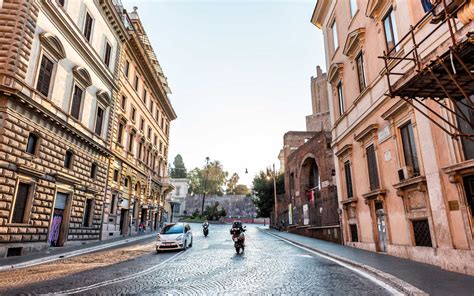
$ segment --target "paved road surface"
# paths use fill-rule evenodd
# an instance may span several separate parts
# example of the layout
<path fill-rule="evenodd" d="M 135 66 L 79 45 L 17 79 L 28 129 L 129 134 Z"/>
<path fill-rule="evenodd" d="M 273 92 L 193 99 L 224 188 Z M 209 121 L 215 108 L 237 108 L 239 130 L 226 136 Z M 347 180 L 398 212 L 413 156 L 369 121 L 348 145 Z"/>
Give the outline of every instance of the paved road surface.
<path fill-rule="evenodd" d="M 0 294 L 45 294 L 50 293 L 73 294 L 129 294 L 152 295 L 158 294 L 191 295 L 239 294 L 246 293 L 256 294 L 319 295 L 386 295 L 391 293 L 380 286 L 359 274 L 333 262 L 280 240 L 252 226 L 248 227 L 245 253 L 241 255 L 235 254 L 228 225 L 211 225 L 209 237 L 203 238 L 199 225 L 192 225 L 194 233 L 194 246 L 184 252 L 171 252 L 156 254 L 153 240 L 148 240 L 137 244 L 94 253 L 19 270 L 0 273 Z"/>

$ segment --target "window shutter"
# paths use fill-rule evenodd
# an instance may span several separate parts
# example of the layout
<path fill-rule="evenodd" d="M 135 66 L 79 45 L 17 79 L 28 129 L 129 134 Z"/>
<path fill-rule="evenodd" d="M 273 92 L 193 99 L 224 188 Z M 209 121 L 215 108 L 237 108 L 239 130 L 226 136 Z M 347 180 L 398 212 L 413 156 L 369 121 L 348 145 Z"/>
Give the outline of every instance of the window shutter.
<path fill-rule="evenodd" d="M 366 150 L 368 166 L 369 176 L 370 185 L 370 189 L 373 190 L 379 189 L 379 181 L 377 169 L 377 165 L 375 155 L 374 145 L 370 145 Z"/>
<path fill-rule="evenodd" d="M 71 110 L 71 115 L 75 118 L 79 120 L 80 114 L 80 110 L 81 106 L 82 98 L 83 91 L 76 85 L 74 89 L 73 100 Z"/>
<path fill-rule="evenodd" d="M 37 86 L 36 89 L 42 94 L 48 97 L 50 84 L 51 81 L 54 64 L 50 59 L 43 55 L 41 62 L 39 71 L 38 76 Z"/>

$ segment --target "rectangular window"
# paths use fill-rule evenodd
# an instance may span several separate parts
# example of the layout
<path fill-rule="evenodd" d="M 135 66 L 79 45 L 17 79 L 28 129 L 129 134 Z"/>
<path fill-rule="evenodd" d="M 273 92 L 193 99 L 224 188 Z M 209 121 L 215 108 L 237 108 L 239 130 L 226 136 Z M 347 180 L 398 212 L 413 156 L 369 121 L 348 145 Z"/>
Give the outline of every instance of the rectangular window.
<path fill-rule="evenodd" d="M 49 58 L 44 55 L 43 54 L 38 74 L 37 84 L 36 88 L 39 92 L 45 96 L 48 96 L 52 77 L 53 72 L 54 64 Z"/>
<path fill-rule="evenodd" d="M 340 115 L 344 114 L 345 109 L 344 106 L 344 96 L 343 91 L 342 82 L 339 82 L 337 86 L 337 90 L 339 103 L 339 113 Z"/>
<path fill-rule="evenodd" d="M 131 119 L 134 123 L 135 122 L 136 116 L 136 110 L 132 105 L 131 112 Z"/>
<path fill-rule="evenodd" d="M 90 174 L 91 179 L 95 180 L 97 176 L 97 165 L 96 163 L 92 163 L 91 165 Z"/>
<path fill-rule="evenodd" d="M 352 198 L 353 196 L 352 178 L 351 173 L 351 168 L 349 160 L 344 163 L 345 178 L 346 184 L 346 188 L 347 198 Z"/>
<path fill-rule="evenodd" d="M 163 151 L 162 148 L 163 150 L 163 144 L 160 140 L 159 149 L 160 153 L 164 152 Z"/>
<path fill-rule="evenodd" d="M 118 169 L 115 169 L 113 173 L 113 180 L 114 182 L 118 182 L 118 177 L 119 173 Z"/>
<path fill-rule="evenodd" d="M 123 136 L 123 131 L 124 127 L 123 123 L 119 123 L 118 129 L 117 142 L 120 144 L 122 144 Z"/>
<path fill-rule="evenodd" d="M 143 91 L 143 100 L 145 103 L 146 105 L 147 99 L 147 91 L 145 88 Z"/>
<path fill-rule="evenodd" d="M 331 26 L 332 39 L 333 43 L 333 51 L 335 52 L 337 50 L 338 46 L 338 42 L 337 29 L 336 20 L 334 20 Z"/>
<path fill-rule="evenodd" d="M 113 214 L 117 213 L 116 212 L 117 202 L 117 198 L 116 194 L 114 194 L 112 195 L 111 204 L 110 213 Z"/>
<path fill-rule="evenodd" d="M 126 103 L 127 99 L 126 96 L 122 95 L 121 104 L 121 109 L 124 110 L 126 109 Z"/>
<path fill-rule="evenodd" d="M 22 183 L 20 182 L 18 187 L 16 196 L 15 200 L 15 204 L 13 209 L 12 218 L 12 223 L 26 223 L 28 222 L 28 218 L 25 214 L 27 213 L 28 200 L 30 196 L 31 185 L 29 184 Z"/>
<path fill-rule="evenodd" d="M 357 11 L 357 0 L 350 0 L 350 4 L 351 16 L 354 17 L 354 16 Z"/>
<path fill-rule="evenodd" d="M 351 240 L 353 242 L 358 242 L 358 240 L 357 225 L 355 224 L 350 224 Z"/>
<path fill-rule="evenodd" d="M 108 67 L 110 66 L 111 50 L 111 45 L 107 42 L 106 41 L 105 54 L 104 58 L 104 62 Z"/>
<path fill-rule="evenodd" d="M 132 152 L 133 147 L 133 143 L 135 135 L 136 134 L 132 132 L 131 134 L 130 132 L 130 135 L 128 149 L 129 152 Z"/>
<path fill-rule="evenodd" d="M 369 177 L 370 190 L 373 191 L 379 189 L 379 181 L 375 151 L 374 145 L 370 145 L 370 146 L 366 148 L 367 161 Z"/>
<path fill-rule="evenodd" d="M 140 141 L 138 149 L 138 158 L 140 161 L 142 157 L 143 143 L 144 142 Z"/>
<path fill-rule="evenodd" d="M 64 7 L 65 1 L 66 0 L 58 0 L 58 4 L 61 4 L 59 5 Z"/>
<path fill-rule="evenodd" d="M 140 127 L 141 132 L 145 131 L 144 130 L 145 122 L 143 118 L 141 118 Z"/>
<path fill-rule="evenodd" d="M 87 12 L 86 12 L 84 30 L 84 35 L 87 41 L 90 42 L 91 40 L 92 31 L 93 23 L 93 19 L 89 13 Z"/>
<path fill-rule="evenodd" d="M 420 171 L 419 167 L 417 154 L 414 137 L 412 124 L 410 123 L 404 125 L 404 126 L 400 127 L 400 131 L 402 140 L 403 150 L 405 162 L 406 165 L 412 167 L 415 176 L 419 175 Z"/>
<path fill-rule="evenodd" d="M 415 245 L 418 246 L 428 247 L 432 247 L 432 243 L 431 238 L 429 224 L 427 219 L 423 219 L 425 220 L 412 221 L 413 232 L 415 240 Z"/>
<path fill-rule="evenodd" d="M 164 119 L 165 118 L 161 117 L 161 121 L 160 126 L 162 130 L 164 126 Z"/>
<path fill-rule="evenodd" d="M 154 104 L 153 100 L 150 100 L 150 112 L 153 116 L 154 110 Z"/>
<path fill-rule="evenodd" d="M 137 76 L 135 76 L 134 87 L 135 90 L 138 91 L 139 81 L 139 77 Z"/>
<path fill-rule="evenodd" d="M 387 50 L 391 50 L 396 46 L 394 45 L 398 42 L 397 38 L 396 33 L 397 32 L 396 27 L 393 11 L 391 8 L 390 10 L 383 19 L 383 23 Z"/>
<path fill-rule="evenodd" d="M 36 134 L 30 133 L 28 138 L 26 151 L 27 153 L 35 155 L 37 151 L 38 137 Z"/>
<path fill-rule="evenodd" d="M 358 75 L 359 89 L 361 93 L 366 87 L 366 82 L 364 64 L 363 58 L 362 51 L 356 58 L 357 73 Z"/>
<path fill-rule="evenodd" d="M 95 133 L 100 136 L 102 132 L 103 123 L 104 115 L 104 111 L 102 108 L 98 107 L 97 110 L 96 118 Z"/>
<path fill-rule="evenodd" d="M 152 131 L 151 127 L 148 127 L 148 139 L 151 139 L 151 135 Z"/>
<path fill-rule="evenodd" d="M 129 75 L 130 62 L 127 60 L 126 59 L 125 64 L 124 73 L 127 79 L 128 79 Z"/>
<path fill-rule="evenodd" d="M 86 199 L 84 213 L 83 222 L 83 226 L 86 227 L 90 227 L 92 226 L 93 216 L 93 212 L 94 200 L 90 198 L 88 199 Z"/>
<path fill-rule="evenodd" d="M 73 159 L 74 155 L 72 151 L 71 150 L 67 150 L 65 155 L 64 162 L 64 167 L 70 169 L 72 168 Z"/>
<path fill-rule="evenodd" d="M 156 134 L 154 134 L 154 143 L 153 141 L 155 147 L 156 145 L 157 147 L 157 138 L 158 138 Z"/>
<path fill-rule="evenodd" d="M 75 85 L 74 87 L 74 91 L 72 100 L 71 113 L 70 111 L 71 116 L 78 120 L 80 120 L 80 114 L 82 103 L 83 95 L 83 91 L 79 86 Z"/>

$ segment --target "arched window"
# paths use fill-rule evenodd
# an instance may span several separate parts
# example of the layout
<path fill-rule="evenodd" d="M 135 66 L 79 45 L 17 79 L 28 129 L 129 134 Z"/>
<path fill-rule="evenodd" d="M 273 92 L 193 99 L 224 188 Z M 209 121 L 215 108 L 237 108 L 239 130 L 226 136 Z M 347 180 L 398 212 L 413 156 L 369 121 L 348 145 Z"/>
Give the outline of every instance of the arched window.
<path fill-rule="evenodd" d="M 39 139 L 38 135 L 34 134 L 35 133 L 30 133 L 28 139 L 26 150 L 26 152 L 31 154 L 36 155 L 38 146 Z"/>

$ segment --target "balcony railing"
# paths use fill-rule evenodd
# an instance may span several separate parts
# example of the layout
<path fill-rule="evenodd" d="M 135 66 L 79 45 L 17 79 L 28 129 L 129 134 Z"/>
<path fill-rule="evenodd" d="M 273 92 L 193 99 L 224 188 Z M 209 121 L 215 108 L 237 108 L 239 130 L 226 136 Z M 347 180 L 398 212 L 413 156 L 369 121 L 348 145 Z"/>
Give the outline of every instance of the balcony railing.
<path fill-rule="evenodd" d="M 425 116 L 453 138 L 465 137 L 474 139 L 474 134 L 467 133 L 460 128 L 460 122 L 465 123 L 474 129 L 474 125 L 469 115 L 462 111 L 467 109 L 469 113 L 474 111 L 471 96 L 474 92 L 474 79 L 473 70 L 474 60 L 473 39 L 472 33 L 457 27 L 458 23 L 455 18 L 457 14 L 464 6 L 467 1 L 443 0 L 438 3 L 415 24 L 401 40 L 379 58 L 384 59 L 385 73 L 388 85 L 388 95 L 392 98 L 399 97 Z M 437 111 L 426 103 L 428 98 L 438 104 L 442 112 Z M 437 24 L 428 23 L 433 14 Z M 432 26 L 427 29 L 423 26 Z M 399 78 L 394 80 L 394 76 Z"/>

